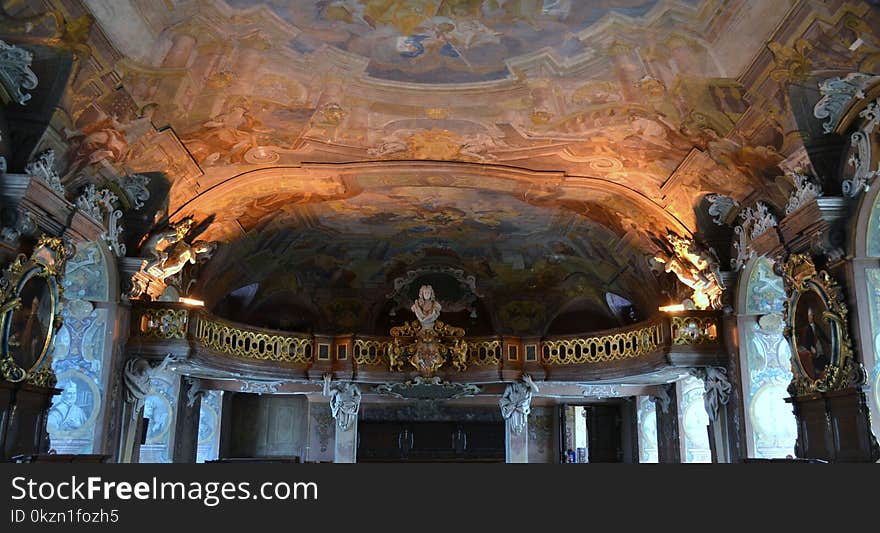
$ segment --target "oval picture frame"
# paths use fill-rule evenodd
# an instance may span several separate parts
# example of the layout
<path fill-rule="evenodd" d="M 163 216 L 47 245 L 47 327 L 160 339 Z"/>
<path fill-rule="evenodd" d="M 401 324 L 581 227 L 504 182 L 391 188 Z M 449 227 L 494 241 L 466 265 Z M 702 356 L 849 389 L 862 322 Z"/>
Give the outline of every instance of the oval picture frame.
<path fill-rule="evenodd" d="M 62 291 L 60 280 L 66 260 L 72 253 L 72 248 L 59 238 L 41 237 L 29 258 L 22 254 L 7 268 L 3 275 L 4 282 L 0 288 L 0 378 L 15 383 L 24 382 L 43 387 L 53 387 L 56 381 L 51 368 L 52 345 L 61 321 L 60 313 L 60 300 Z"/>
<path fill-rule="evenodd" d="M 784 307 L 785 335 L 789 341 L 792 357 L 793 380 L 789 387 L 789 393 L 797 396 L 843 389 L 857 384 L 859 380 L 859 366 L 853 361 L 851 343 L 848 332 L 847 309 L 842 299 L 842 293 L 836 281 L 825 271 L 817 271 L 810 257 L 803 254 L 791 255 L 784 265 L 782 275 L 788 297 Z"/>
<path fill-rule="evenodd" d="M 22 381 L 27 376 L 38 372 L 46 363 L 56 330 L 56 317 L 58 302 L 58 285 L 56 279 L 48 273 L 44 266 L 37 264 L 26 270 L 17 284 L 14 295 L 16 304 L 5 311 L 1 318 L 2 344 L 3 357 L 15 364 L 10 381 Z"/>

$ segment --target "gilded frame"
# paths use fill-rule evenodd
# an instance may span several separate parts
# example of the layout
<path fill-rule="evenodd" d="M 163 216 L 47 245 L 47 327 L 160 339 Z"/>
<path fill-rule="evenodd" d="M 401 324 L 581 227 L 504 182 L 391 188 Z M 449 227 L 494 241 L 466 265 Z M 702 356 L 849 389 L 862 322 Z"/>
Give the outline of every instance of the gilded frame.
<path fill-rule="evenodd" d="M 51 350 L 55 335 L 61 323 L 60 304 L 63 289 L 60 282 L 66 260 L 72 255 L 72 247 L 57 238 L 44 237 L 40 238 L 30 257 L 20 254 L 4 272 L 0 285 L 0 378 L 16 383 L 24 382 L 43 387 L 53 387 L 57 381 L 51 368 Z M 47 290 L 49 301 L 48 307 L 40 305 L 40 300 L 36 299 L 42 319 L 40 324 L 45 327 L 45 333 L 39 337 L 39 349 L 35 352 L 32 363 L 21 366 L 16 359 L 12 349 L 14 336 L 17 332 L 13 330 L 16 314 L 23 310 L 22 296 L 28 286 L 35 283 L 44 283 Z M 32 318 L 38 310 L 32 309 Z"/>
<path fill-rule="evenodd" d="M 793 380 L 789 387 L 789 393 L 798 396 L 843 389 L 859 384 L 862 379 L 859 365 L 854 359 L 847 318 L 848 310 L 841 290 L 834 278 L 826 271 L 817 271 L 811 258 L 804 254 L 796 254 L 789 257 L 781 270 L 788 299 L 784 304 L 785 335 L 790 345 Z M 821 371 L 814 366 L 816 360 L 824 360 Z"/>

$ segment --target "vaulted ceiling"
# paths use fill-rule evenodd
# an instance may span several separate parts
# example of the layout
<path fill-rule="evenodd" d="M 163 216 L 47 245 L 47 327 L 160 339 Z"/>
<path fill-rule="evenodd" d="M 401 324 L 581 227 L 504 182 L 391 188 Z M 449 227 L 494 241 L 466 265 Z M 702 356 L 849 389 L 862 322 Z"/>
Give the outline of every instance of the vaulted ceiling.
<path fill-rule="evenodd" d="M 625 297 L 645 316 L 675 295 L 665 274 L 652 272 L 650 261 L 667 232 L 712 238 L 704 196 L 716 192 L 744 202 L 758 197 L 782 207 L 790 187 L 781 169 L 803 146 L 789 85 L 815 86 L 818 57 L 806 42 L 823 42 L 825 72 L 857 70 L 878 48 L 873 40 L 857 51 L 848 49 L 863 27 L 876 26 L 876 15 L 862 2 L 809 2 L 690 0 L 345 0 L 252 2 L 247 0 L 82 0 L 90 48 L 63 103 L 70 131 L 116 133 L 104 147 L 72 142 L 67 183 L 99 179 L 101 166 L 163 176 L 168 190 L 154 210 L 175 220 L 192 214 L 200 224 L 200 237 L 224 243 L 194 288 L 213 305 L 241 318 L 280 327 L 306 324 L 289 315 L 310 314 L 310 326 L 344 330 L 364 323 L 385 324 L 395 280 L 450 268 L 472 277 L 495 330 L 541 335 L 559 315 L 576 310 L 584 330 L 615 325 L 620 318 L 608 303 L 608 292 Z M 230 311 L 229 293 L 247 294 L 247 310 Z M 115 90 L 88 90 L 103 82 Z"/>

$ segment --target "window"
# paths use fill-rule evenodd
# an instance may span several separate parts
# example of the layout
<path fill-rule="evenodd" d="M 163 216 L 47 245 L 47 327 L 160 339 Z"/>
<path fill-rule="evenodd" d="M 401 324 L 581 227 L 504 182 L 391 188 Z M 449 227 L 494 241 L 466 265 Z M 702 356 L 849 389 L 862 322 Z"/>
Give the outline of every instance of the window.
<path fill-rule="evenodd" d="M 746 314 L 739 316 L 742 327 L 741 369 L 746 417 L 747 448 L 749 456 L 763 458 L 783 458 L 793 454 L 797 433 L 797 423 L 790 405 L 784 401 L 789 395 L 786 389 L 792 380 L 790 347 L 782 333 L 784 326 L 782 312 L 786 298 L 782 279 L 773 272 L 773 262 L 765 257 L 760 257 L 752 264 L 746 287 Z"/>

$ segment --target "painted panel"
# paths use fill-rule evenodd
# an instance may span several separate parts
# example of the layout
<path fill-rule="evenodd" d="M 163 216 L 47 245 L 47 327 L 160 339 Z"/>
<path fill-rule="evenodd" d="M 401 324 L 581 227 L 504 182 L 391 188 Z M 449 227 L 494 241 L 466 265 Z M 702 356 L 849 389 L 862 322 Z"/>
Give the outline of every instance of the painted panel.
<path fill-rule="evenodd" d="M 93 454 L 96 424 L 99 419 L 105 386 L 102 377 L 104 365 L 104 347 L 108 316 L 105 309 L 89 309 L 91 305 L 82 301 L 85 307 L 67 306 L 62 310 L 63 324 L 59 330 L 55 340 L 52 365 L 58 380 L 57 387 L 63 391 L 54 398 L 46 420 L 50 439 L 50 449 L 60 454 Z"/>

